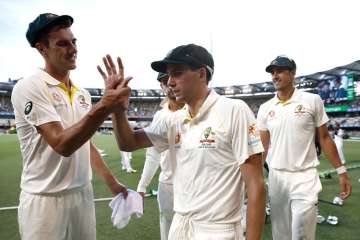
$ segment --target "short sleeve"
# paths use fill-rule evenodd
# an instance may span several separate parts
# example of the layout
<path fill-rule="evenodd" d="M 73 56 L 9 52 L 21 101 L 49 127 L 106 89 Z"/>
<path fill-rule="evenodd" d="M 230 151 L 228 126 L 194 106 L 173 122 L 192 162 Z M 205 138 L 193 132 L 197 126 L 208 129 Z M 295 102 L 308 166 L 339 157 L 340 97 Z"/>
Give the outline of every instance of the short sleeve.
<path fill-rule="evenodd" d="M 23 120 L 32 125 L 37 126 L 41 125 L 48 122 L 61 121 L 60 117 L 57 113 L 48 94 L 45 83 L 44 83 L 39 79 L 39 83 L 36 84 L 36 87 L 32 86 L 31 82 L 27 80 L 22 80 L 15 86 L 13 90 L 11 99 L 14 109 L 17 120 Z M 22 81 L 28 81 L 26 82 L 20 82 Z"/>
<path fill-rule="evenodd" d="M 329 121 L 329 119 L 326 113 L 324 105 L 319 95 L 315 95 L 315 110 L 316 108 L 315 115 L 315 121 L 316 127 L 319 127 L 323 125 Z"/>
<path fill-rule="evenodd" d="M 257 126 L 260 131 L 266 131 L 268 130 L 266 122 L 266 118 L 265 109 L 264 105 L 261 105 L 258 112 L 257 119 Z"/>
<path fill-rule="evenodd" d="M 153 120 L 150 125 L 144 129 L 144 131 L 152 143 L 154 147 L 157 151 L 161 152 L 168 149 L 169 147 L 169 141 L 168 134 L 170 127 L 171 120 L 170 118 L 170 114 L 161 114 L 161 110 L 154 115 L 154 116 Z"/>
<path fill-rule="evenodd" d="M 250 108 L 243 102 L 242 104 L 236 105 L 233 112 L 232 121 L 232 147 L 236 158 L 239 162 L 239 164 L 242 164 L 252 155 L 263 152 L 263 147 L 261 142 L 259 133 L 254 115 Z"/>

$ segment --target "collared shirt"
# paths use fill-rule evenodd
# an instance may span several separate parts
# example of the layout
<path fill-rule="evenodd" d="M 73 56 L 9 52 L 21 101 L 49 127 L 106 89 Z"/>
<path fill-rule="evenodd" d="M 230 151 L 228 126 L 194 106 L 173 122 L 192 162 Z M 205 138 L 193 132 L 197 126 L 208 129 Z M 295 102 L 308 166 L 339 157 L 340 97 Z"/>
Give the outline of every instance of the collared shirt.
<path fill-rule="evenodd" d="M 146 192 L 146 188 L 150 183 L 158 168 L 160 165 L 161 171 L 159 177 L 159 182 L 167 184 L 173 184 L 173 176 L 172 169 L 170 164 L 171 162 L 170 155 L 168 150 L 162 151 L 164 152 L 158 151 L 155 147 L 151 147 L 146 150 L 146 157 L 144 166 L 141 178 L 138 185 L 137 192 Z M 162 109 L 157 112 L 153 117 L 153 121 L 157 122 L 159 119 L 166 118 L 170 114 L 174 114 L 169 108 L 168 102 L 163 102 L 161 105 Z"/>
<path fill-rule="evenodd" d="M 23 167 L 21 179 L 21 188 L 25 191 L 31 193 L 56 193 L 83 186 L 89 183 L 92 177 L 90 162 L 90 142 L 88 141 L 70 156 L 66 158 L 55 152 L 52 148 L 38 132 L 36 127 L 49 122 L 59 122 L 64 129 L 69 128 L 87 114 L 91 107 L 91 98 L 86 90 L 76 87 L 72 84 L 71 90 L 67 91 L 65 85 L 54 78 L 40 68 L 36 73 L 29 77 L 18 82 L 15 86 L 12 92 L 12 103 L 14 107 L 15 117 L 15 122 L 20 143 L 21 151 L 23 159 Z"/>
<path fill-rule="evenodd" d="M 174 209 L 178 214 L 190 216 L 195 221 L 210 223 L 238 223 L 241 219 L 241 208 L 243 201 L 243 182 L 240 167 L 250 156 L 263 151 L 258 132 L 256 128 L 254 115 L 249 108 L 243 101 L 230 99 L 220 96 L 213 91 L 211 91 L 195 117 L 191 118 L 187 109 L 178 111 L 166 117 L 153 122 L 145 131 L 155 147 L 162 150 L 169 149 L 171 162 L 174 173 Z"/>
<path fill-rule="evenodd" d="M 303 170 L 316 167 L 319 163 L 316 152 L 315 145 L 315 134 L 316 128 L 321 126 L 329 120 L 326 114 L 323 103 L 319 95 L 305 92 L 295 89 L 291 98 L 285 102 L 280 101 L 277 96 L 269 100 L 260 106 L 257 119 L 259 130 L 265 131 L 269 131 L 270 135 L 270 143 L 268 156 L 266 160 L 271 168 L 281 170 L 294 171 Z"/>

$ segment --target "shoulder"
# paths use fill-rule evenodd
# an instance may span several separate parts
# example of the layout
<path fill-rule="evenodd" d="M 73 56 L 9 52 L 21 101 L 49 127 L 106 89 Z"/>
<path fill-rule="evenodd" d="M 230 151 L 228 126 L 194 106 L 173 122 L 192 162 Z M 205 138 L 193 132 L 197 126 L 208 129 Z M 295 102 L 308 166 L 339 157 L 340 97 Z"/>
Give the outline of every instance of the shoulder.
<path fill-rule="evenodd" d="M 222 96 L 220 96 L 216 104 L 218 108 L 225 110 L 245 109 L 249 108 L 246 102 L 240 99 L 233 99 Z"/>
<path fill-rule="evenodd" d="M 34 96 L 38 95 L 45 89 L 46 85 L 38 74 L 34 74 L 29 76 L 25 78 L 18 81 L 15 85 L 12 91 L 12 99 L 15 98 L 19 97 Z"/>

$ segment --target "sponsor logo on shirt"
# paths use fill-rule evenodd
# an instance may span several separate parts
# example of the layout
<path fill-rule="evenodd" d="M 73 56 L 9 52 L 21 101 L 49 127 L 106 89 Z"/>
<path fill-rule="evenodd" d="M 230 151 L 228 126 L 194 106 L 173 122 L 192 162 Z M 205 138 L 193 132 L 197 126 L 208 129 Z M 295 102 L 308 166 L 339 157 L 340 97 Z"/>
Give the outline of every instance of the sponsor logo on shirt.
<path fill-rule="evenodd" d="M 200 139 L 199 144 L 200 142 L 199 148 L 216 148 L 215 133 L 216 132 L 213 132 L 211 127 L 207 127 L 203 132 Z"/>
<path fill-rule="evenodd" d="M 257 129 L 255 122 L 254 124 L 251 124 L 248 128 L 248 137 L 249 135 L 248 145 L 254 145 L 260 142 L 260 138 L 259 133 Z"/>
<path fill-rule="evenodd" d="M 25 108 L 24 111 L 25 115 L 27 115 L 31 112 L 33 105 L 32 101 L 30 101 L 25 104 Z"/>
<path fill-rule="evenodd" d="M 88 102 L 87 104 L 85 98 L 83 95 L 79 95 L 78 97 L 78 101 L 81 107 L 87 109 L 89 106 Z"/>

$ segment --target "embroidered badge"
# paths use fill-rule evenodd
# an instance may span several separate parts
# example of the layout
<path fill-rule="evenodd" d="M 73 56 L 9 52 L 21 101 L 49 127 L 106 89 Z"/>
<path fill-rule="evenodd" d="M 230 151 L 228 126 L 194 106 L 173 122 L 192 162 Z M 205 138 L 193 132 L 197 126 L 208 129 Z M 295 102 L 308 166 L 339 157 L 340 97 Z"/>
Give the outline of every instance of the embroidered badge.
<path fill-rule="evenodd" d="M 87 104 L 85 98 L 83 95 L 79 95 L 78 97 L 78 101 L 81 107 L 86 108 L 90 107 L 89 106 L 88 102 Z"/>
<path fill-rule="evenodd" d="M 200 144 L 199 148 L 216 148 L 215 136 L 215 132 L 213 132 L 211 127 L 207 127 L 203 132 L 200 139 Z"/>
<path fill-rule="evenodd" d="M 254 145 L 258 143 L 259 141 L 260 143 L 260 138 L 259 133 L 257 129 L 255 122 L 254 124 L 251 124 L 248 128 L 248 137 L 249 135 L 248 145 Z"/>

